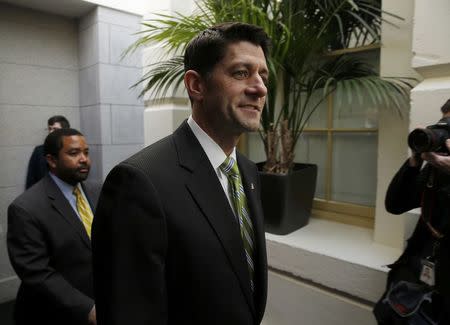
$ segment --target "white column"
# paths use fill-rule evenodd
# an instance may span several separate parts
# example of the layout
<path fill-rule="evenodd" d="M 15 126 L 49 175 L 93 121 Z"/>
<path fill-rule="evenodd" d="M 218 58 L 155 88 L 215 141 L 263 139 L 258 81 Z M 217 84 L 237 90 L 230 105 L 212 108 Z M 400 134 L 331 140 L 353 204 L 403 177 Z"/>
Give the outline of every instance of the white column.
<path fill-rule="evenodd" d="M 408 156 L 408 148 L 406 140 L 409 128 L 409 113 L 410 109 L 409 105 L 402 109 L 402 116 L 394 112 L 396 108 L 385 107 L 380 110 L 379 117 L 378 153 L 377 170 L 377 192 L 374 237 L 374 242 L 402 249 L 407 238 L 417 218 L 405 216 L 397 216 L 387 213 L 384 206 L 384 200 L 389 183 L 396 172 Z M 421 78 L 411 67 L 412 53 L 412 34 L 414 11 L 412 2 L 408 0 L 385 0 L 383 4 L 383 10 L 398 15 L 405 20 L 398 21 L 384 14 L 385 19 L 396 22 L 398 28 L 384 23 L 382 29 L 382 43 L 380 63 L 380 76 L 405 77 Z"/>
<path fill-rule="evenodd" d="M 144 97 L 145 101 L 144 123 L 145 145 L 153 143 L 165 136 L 171 134 L 178 126 L 190 113 L 190 104 L 182 83 L 180 89 L 177 93 L 161 102 L 156 101 L 148 94 Z M 155 13 L 179 12 L 188 15 L 193 11 L 195 4 L 193 0 L 182 1 L 169 0 L 160 2 L 160 7 L 153 6 L 151 14 L 144 17 L 150 19 L 155 17 Z M 149 47 L 144 50 L 144 66 L 145 66 L 169 57 L 164 56 L 164 49 L 159 45 Z M 172 92 L 170 89 L 167 94 L 171 96 Z"/>

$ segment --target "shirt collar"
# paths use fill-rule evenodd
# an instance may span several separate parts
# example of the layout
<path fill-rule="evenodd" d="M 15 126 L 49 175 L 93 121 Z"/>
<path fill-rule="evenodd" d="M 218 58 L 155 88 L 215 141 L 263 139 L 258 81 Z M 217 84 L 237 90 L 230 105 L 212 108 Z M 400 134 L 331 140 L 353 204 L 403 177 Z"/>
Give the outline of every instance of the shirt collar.
<path fill-rule="evenodd" d="M 211 164 L 216 171 L 219 167 L 225 160 L 227 156 L 219 145 L 198 125 L 192 117 L 192 115 L 190 115 L 187 122 L 189 126 L 205 152 Z M 236 148 L 234 147 L 230 155 L 236 162 Z"/>

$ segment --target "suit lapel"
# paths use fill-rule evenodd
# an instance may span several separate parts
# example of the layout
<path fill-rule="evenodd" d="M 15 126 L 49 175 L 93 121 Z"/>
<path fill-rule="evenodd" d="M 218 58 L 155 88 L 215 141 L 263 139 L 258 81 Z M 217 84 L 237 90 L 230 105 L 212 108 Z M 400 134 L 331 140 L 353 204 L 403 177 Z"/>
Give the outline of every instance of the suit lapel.
<path fill-rule="evenodd" d="M 181 166 L 191 171 L 192 176 L 186 184 L 188 190 L 213 229 L 224 250 L 232 268 L 238 279 L 242 290 L 253 313 L 256 315 L 254 305 L 253 295 L 250 288 L 250 282 L 244 250 L 238 224 L 215 172 L 202 148 L 193 134 L 186 122 L 174 133 L 174 138 Z"/>
<path fill-rule="evenodd" d="M 73 228 L 78 234 L 90 250 L 91 248 L 91 244 L 90 240 L 82 223 L 69 203 L 60 190 L 48 174 L 44 179 L 44 187 L 46 188 L 47 194 L 50 200 L 52 205 L 55 209 Z"/>

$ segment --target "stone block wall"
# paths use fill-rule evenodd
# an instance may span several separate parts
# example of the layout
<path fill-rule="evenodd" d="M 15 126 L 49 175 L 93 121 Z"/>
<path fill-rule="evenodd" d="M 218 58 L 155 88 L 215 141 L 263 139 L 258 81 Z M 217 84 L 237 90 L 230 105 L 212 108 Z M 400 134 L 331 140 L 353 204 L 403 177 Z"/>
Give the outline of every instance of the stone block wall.
<path fill-rule="evenodd" d="M 0 302 L 7 300 L 14 296 L 18 281 L 9 263 L 6 248 L 7 207 L 16 196 L 23 192 L 25 185 L 26 172 L 29 159 L 34 147 L 42 143 L 47 133 L 45 129 L 48 117 L 58 114 L 66 116 L 75 128 L 80 128 L 78 76 L 78 33 L 76 20 L 11 6 L 0 3 L 0 167 Z"/>
<path fill-rule="evenodd" d="M 102 181 L 113 166 L 141 149 L 144 143 L 143 102 L 138 98 L 139 88 L 130 88 L 142 75 L 141 51 L 122 59 L 122 53 L 136 38 L 135 32 L 139 31 L 142 16 L 103 7 L 95 7 L 83 17 L 65 17 L 0 3 L 0 200 L 0 303 L 14 298 L 19 281 L 10 265 L 6 250 L 7 206 L 24 190 L 27 166 L 33 148 L 43 142 L 47 133 L 45 129 L 48 118 L 53 115 L 63 115 L 68 118 L 72 126 L 84 133 L 90 146 L 93 165 L 90 178 Z"/>

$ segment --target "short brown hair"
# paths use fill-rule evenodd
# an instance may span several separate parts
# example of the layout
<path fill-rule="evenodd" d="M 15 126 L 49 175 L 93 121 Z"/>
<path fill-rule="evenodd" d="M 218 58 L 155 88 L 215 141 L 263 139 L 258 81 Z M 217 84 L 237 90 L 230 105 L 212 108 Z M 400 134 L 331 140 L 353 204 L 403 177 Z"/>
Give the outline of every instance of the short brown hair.
<path fill-rule="evenodd" d="M 230 22 L 213 26 L 203 31 L 191 40 L 186 49 L 184 57 L 184 71 L 193 70 L 197 72 L 205 78 L 213 69 L 216 64 L 222 60 L 226 53 L 227 45 L 241 41 L 246 41 L 261 47 L 266 58 L 269 54 L 270 44 L 270 39 L 264 30 L 260 26 L 237 22 Z"/>

